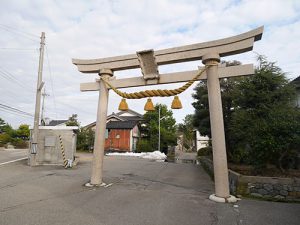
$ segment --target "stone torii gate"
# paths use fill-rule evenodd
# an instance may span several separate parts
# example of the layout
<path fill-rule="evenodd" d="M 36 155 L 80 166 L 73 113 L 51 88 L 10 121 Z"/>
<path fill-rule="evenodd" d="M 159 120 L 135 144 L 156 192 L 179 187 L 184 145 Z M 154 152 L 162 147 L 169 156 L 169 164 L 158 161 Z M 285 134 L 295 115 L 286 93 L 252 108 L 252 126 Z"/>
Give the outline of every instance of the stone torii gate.
<path fill-rule="evenodd" d="M 228 172 L 223 118 L 221 96 L 219 78 L 249 75 L 254 74 L 254 68 L 252 64 L 241 65 L 228 67 L 222 65 L 218 65 L 221 57 L 233 55 L 253 50 L 253 43 L 261 39 L 263 31 L 263 27 L 258 28 L 239 35 L 213 41 L 171 48 L 155 51 L 151 50 L 141 51 L 134 54 L 106 58 L 85 60 L 79 59 L 72 59 L 73 64 L 75 64 L 80 72 L 85 73 L 98 73 L 101 79 L 96 79 L 96 82 L 87 83 L 83 83 L 79 86 L 81 91 L 99 91 L 99 96 L 96 125 L 93 160 L 92 165 L 91 179 L 88 185 L 97 186 L 102 184 L 103 172 L 103 162 L 108 99 L 109 89 L 112 89 L 105 83 L 108 82 L 117 89 L 123 88 L 183 82 L 192 80 L 199 71 L 198 70 L 161 74 L 158 71 L 158 66 L 175 63 L 201 60 L 204 65 L 210 65 L 201 75 L 197 80 L 207 79 L 212 141 L 215 184 L 215 193 L 210 196 L 211 200 L 219 202 L 232 202 L 236 201 L 235 197 L 230 195 L 229 190 Z M 141 68 L 143 76 L 121 79 L 116 79 L 113 75 L 114 71 L 126 70 L 135 68 Z"/>

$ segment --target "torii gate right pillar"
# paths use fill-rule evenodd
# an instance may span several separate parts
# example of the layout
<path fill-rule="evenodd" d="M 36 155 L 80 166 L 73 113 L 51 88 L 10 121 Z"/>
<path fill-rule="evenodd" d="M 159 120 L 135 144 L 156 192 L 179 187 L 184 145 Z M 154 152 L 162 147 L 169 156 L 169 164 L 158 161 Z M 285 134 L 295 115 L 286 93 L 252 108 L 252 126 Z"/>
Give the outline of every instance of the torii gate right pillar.
<path fill-rule="evenodd" d="M 219 202 L 225 202 L 229 201 L 233 202 L 237 200 L 232 196 L 230 196 L 229 189 L 228 172 L 226 151 L 225 138 L 222 105 L 219 77 L 218 72 L 218 64 L 220 60 L 219 54 L 215 53 L 209 53 L 204 55 L 202 59 L 203 64 L 207 65 L 211 65 L 207 70 L 207 82 L 209 106 L 210 117 L 211 131 L 212 140 L 213 158 L 214 173 L 215 187 L 215 194 L 211 195 L 210 198 L 211 200 Z"/>

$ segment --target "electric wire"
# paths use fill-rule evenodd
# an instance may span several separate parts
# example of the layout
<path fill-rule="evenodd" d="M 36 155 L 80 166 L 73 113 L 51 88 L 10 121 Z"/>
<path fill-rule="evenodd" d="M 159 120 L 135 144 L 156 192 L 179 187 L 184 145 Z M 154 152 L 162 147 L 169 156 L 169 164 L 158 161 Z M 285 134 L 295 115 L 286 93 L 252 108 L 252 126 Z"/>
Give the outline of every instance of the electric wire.
<path fill-rule="evenodd" d="M 17 29 L 3 24 L 0 24 L 0 29 L 1 29 L 20 38 L 26 38 L 32 41 L 37 42 L 39 37 L 35 35 Z M 20 82 L 18 78 L 17 78 L 11 73 L 3 68 L 1 68 L 0 71 L 0 76 L 5 79 L 23 88 L 19 93 L 23 93 L 23 90 L 29 91 L 34 93 L 36 92 L 31 91 L 32 87 L 28 88 L 29 87 L 23 84 L 25 83 Z M 4 104 L 0 103 L 0 111 L 4 112 L 5 113 L 16 115 L 20 117 L 30 118 L 34 117 L 34 115 L 25 111 L 19 109 L 8 105 L 9 104 Z M 4 50 L 25 51 L 36 51 L 36 49 L 32 48 L 16 48 L 18 47 L 13 48 L 5 47 L 1 47 L 0 50 Z M 14 94 L 15 96 L 15 91 Z"/>
<path fill-rule="evenodd" d="M 68 104 L 64 102 L 65 103 L 61 102 L 58 101 L 59 104 L 67 106 L 76 110 L 85 114 L 96 115 L 94 113 L 87 111 L 84 110 L 76 107 L 72 105 Z"/>
<path fill-rule="evenodd" d="M 49 58 L 47 45 L 45 45 L 46 55 L 48 66 L 49 73 L 50 77 L 50 81 L 52 93 L 54 106 L 55 116 L 56 114 L 56 120 L 57 118 L 57 109 L 55 97 L 54 89 L 53 85 L 54 87 L 53 83 L 52 72 Z"/>
<path fill-rule="evenodd" d="M 23 83 L 22 83 L 10 72 L 6 70 L 2 67 L 0 67 L 0 74 L 1 76 L 15 84 L 19 85 L 21 87 L 26 89 L 22 89 L 28 91 L 32 93 L 35 93 L 30 89 L 32 88 L 28 86 Z"/>
<path fill-rule="evenodd" d="M 33 118 L 33 116 L 25 115 L 26 114 L 17 113 L 13 111 L 8 110 L 4 108 L 1 108 L 0 106 L 0 111 L 4 112 L 5 113 L 11 114 L 19 116 L 26 118 Z"/>
<path fill-rule="evenodd" d="M 13 48 L 1 47 L 0 50 L 9 50 L 24 51 L 35 51 L 38 49 L 34 49 L 28 48 L 29 49 L 23 48 Z"/>
<path fill-rule="evenodd" d="M 28 32 L 22 31 L 11 26 L 6 25 L 4 24 L 0 24 L 0 26 L 6 27 L 10 29 L 12 29 L 27 35 L 30 36 L 37 38 L 39 38 L 39 36 Z"/>
<path fill-rule="evenodd" d="M 10 106 L 0 103 L 0 107 L 3 108 L 5 108 L 9 110 L 24 114 L 31 116 L 33 116 L 33 114 L 26 112 Z"/>
<path fill-rule="evenodd" d="M 19 99 L 16 98 L 16 92 L 12 89 L 7 86 L 2 86 L 0 90 L 0 94 L 1 98 L 0 99 L 2 103 L 4 96 L 7 100 L 11 100 L 9 101 L 11 102 Z M 22 100 L 24 101 L 26 100 L 27 102 L 32 100 L 33 95 L 25 94 L 21 92 L 17 92 L 21 94 L 22 94 Z"/>
<path fill-rule="evenodd" d="M 38 36 L 31 34 L 30 33 L 19 30 L 10 26 L 4 25 L 5 24 L 0 24 L 0 29 L 4 30 L 10 33 L 18 36 L 19 37 L 20 35 L 26 38 L 35 42 L 39 40 L 37 39 L 33 39 L 33 37 L 36 38 L 38 38 Z"/>
<path fill-rule="evenodd" d="M 32 117 L 34 117 L 34 115 L 32 114 L 21 110 L 7 105 L 5 104 L 1 104 L 0 102 L 0 109 L 8 111 L 15 113 L 16 113 L 29 116 Z"/>

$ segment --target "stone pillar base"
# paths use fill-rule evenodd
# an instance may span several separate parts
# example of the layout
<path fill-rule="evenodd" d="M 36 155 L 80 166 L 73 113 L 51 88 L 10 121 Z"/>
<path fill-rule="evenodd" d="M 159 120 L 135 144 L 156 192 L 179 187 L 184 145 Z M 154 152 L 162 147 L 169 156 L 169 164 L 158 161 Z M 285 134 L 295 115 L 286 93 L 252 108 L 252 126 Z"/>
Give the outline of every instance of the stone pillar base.
<path fill-rule="evenodd" d="M 88 187 L 103 187 L 107 185 L 106 183 L 96 184 L 92 184 L 89 182 L 87 183 L 83 186 Z"/>
<path fill-rule="evenodd" d="M 209 199 L 215 202 L 222 203 L 233 203 L 237 202 L 238 199 L 235 196 L 229 195 L 229 197 L 227 198 L 218 197 L 214 194 L 213 194 L 209 196 Z"/>

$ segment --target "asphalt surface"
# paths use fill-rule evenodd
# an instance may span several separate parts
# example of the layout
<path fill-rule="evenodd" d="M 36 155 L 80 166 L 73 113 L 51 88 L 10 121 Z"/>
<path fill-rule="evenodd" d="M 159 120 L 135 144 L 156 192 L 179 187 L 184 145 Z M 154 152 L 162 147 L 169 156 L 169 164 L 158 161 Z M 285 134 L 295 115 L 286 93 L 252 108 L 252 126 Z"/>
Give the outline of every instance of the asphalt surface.
<path fill-rule="evenodd" d="M 212 202 L 207 198 L 213 191 L 213 183 L 200 166 L 193 164 L 181 164 L 161 162 L 156 162 L 146 159 L 113 156 L 105 157 L 104 172 L 104 181 L 111 186 L 92 188 L 83 187 L 85 183 L 89 181 L 90 173 L 90 165 L 89 156 L 83 156 L 81 161 L 75 168 L 66 170 L 59 166 L 41 166 L 32 168 L 26 165 L 25 161 L 8 164 L 0 167 L 0 225 L 12 224 L 33 225 L 79 224 L 92 225 L 153 225 L 157 224 L 170 225 L 202 225 L 232 225 L 236 224 L 243 225 L 256 225 L 260 224 L 267 225 L 295 225 L 300 223 L 300 204 L 267 202 L 243 199 L 236 204 L 225 204 Z"/>
<path fill-rule="evenodd" d="M 22 158 L 27 157 L 28 153 L 28 149 L 0 149 L 0 165 L 10 161 L 17 160 Z"/>

